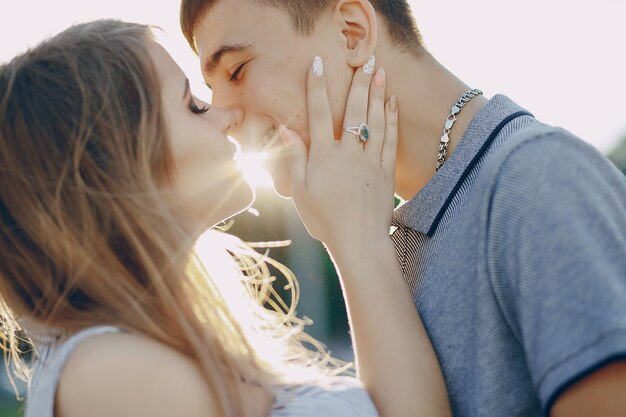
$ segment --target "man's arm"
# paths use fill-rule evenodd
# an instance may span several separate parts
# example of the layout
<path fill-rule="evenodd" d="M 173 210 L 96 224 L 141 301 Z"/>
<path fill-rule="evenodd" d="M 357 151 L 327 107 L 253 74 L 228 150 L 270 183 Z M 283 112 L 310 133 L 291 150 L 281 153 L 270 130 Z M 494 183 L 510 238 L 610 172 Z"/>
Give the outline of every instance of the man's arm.
<path fill-rule="evenodd" d="M 592 373 L 570 387 L 557 398 L 550 412 L 550 417 L 587 417 L 591 416 L 612 417 L 624 416 L 626 409 L 626 361 L 619 361 L 607 365 Z"/>

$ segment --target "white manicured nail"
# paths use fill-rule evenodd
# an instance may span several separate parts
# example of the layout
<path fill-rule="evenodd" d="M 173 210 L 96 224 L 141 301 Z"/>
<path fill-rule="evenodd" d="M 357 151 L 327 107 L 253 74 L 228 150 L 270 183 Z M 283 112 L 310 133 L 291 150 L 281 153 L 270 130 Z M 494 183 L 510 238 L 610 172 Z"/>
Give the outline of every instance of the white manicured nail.
<path fill-rule="evenodd" d="M 321 58 L 322 57 L 316 56 L 313 63 L 312 70 L 313 73 L 316 78 L 320 78 L 323 74 L 324 70 L 323 62 Z"/>
<path fill-rule="evenodd" d="M 373 72 L 375 67 L 376 59 L 374 55 L 372 55 L 369 59 L 367 63 L 362 67 L 363 72 L 368 75 L 371 75 Z"/>

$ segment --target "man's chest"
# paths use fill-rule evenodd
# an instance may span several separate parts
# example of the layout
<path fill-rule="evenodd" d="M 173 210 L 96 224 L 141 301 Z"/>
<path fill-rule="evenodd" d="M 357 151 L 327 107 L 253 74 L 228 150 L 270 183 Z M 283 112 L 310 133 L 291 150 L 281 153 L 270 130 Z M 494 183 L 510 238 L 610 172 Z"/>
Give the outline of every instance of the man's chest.
<path fill-rule="evenodd" d="M 441 233 L 432 238 L 401 226 L 392 236 L 407 284 L 413 296 L 416 306 L 439 358 L 452 402 L 454 415 L 461 416 L 539 416 L 539 404 L 527 370 L 523 348 L 512 331 L 504 316 L 486 271 L 488 260 L 480 258 L 483 252 L 479 240 L 479 227 L 454 227 L 454 231 L 442 226 Z"/>

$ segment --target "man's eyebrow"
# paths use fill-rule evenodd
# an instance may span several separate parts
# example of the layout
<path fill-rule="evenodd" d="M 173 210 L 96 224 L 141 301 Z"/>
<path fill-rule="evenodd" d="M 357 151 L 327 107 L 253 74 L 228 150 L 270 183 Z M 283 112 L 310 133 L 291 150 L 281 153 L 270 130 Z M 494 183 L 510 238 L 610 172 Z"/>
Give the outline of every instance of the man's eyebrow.
<path fill-rule="evenodd" d="M 221 60 L 225 55 L 229 54 L 242 52 L 252 50 L 252 44 L 238 44 L 236 45 L 226 45 L 222 46 L 214 53 L 213 53 L 209 59 L 207 59 L 203 65 L 203 72 L 208 75 L 214 72 L 216 68 L 220 65 Z"/>

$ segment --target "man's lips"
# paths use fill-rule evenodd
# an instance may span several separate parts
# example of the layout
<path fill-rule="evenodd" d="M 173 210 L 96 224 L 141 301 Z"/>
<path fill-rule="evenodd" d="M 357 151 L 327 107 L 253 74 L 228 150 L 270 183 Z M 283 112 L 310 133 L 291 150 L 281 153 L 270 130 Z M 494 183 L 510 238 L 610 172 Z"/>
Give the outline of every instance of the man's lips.
<path fill-rule="evenodd" d="M 282 143 L 279 136 L 278 130 L 274 127 L 272 127 L 263 137 L 262 142 L 261 142 L 263 147 L 267 149 L 263 150 L 266 151 L 274 147 L 278 144 Z"/>
<path fill-rule="evenodd" d="M 257 153 L 274 153 L 277 149 L 282 147 L 282 141 L 279 136 L 277 129 L 271 128 L 273 129 L 268 130 L 266 134 L 262 135 L 246 135 L 245 141 L 242 138 L 242 143 L 243 151 L 248 154 Z"/>

